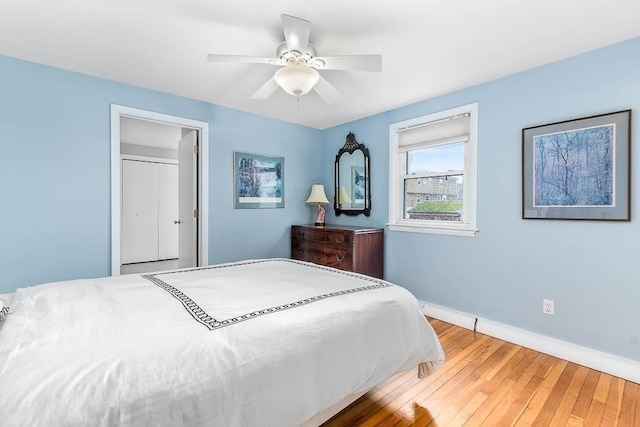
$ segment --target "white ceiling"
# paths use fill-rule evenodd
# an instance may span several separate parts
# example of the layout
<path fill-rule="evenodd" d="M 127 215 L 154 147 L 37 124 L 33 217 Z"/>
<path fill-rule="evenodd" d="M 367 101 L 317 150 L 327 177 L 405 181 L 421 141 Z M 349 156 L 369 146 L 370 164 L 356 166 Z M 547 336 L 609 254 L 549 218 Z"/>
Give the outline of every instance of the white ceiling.
<path fill-rule="evenodd" d="M 0 54 L 6 55 L 187 97 L 321 129 L 395 108 L 635 37 L 640 35 L 640 0 L 322 0 L 236 0 L 0 0 Z M 322 75 L 344 94 L 340 102 L 327 106 L 314 91 L 300 99 L 299 110 L 295 98 L 279 90 L 266 101 L 251 100 L 251 96 L 277 69 L 272 65 L 207 63 L 207 53 L 274 56 L 277 45 L 283 41 L 280 19 L 281 12 L 312 21 L 311 41 L 321 56 L 379 53 L 383 58 L 383 71 L 379 73 L 335 71 L 321 71 Z"/>

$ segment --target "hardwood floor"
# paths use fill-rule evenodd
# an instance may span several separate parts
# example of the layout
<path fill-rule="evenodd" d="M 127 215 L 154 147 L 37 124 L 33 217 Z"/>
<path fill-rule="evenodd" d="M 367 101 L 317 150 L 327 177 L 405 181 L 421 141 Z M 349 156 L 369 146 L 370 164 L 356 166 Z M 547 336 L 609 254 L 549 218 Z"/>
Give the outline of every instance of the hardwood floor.
<path fill-rule="evenodd" d="M 433 319 L 429 319 L 440 339 L 446 355 L 446 363 L 440 370 L 423 380 L 418 380 L 416 369 L 393 377 L 375 388 L 325 423 L 322 427 L 353 426 L 568 426 L 618 426 L 625 427 L 640 426 L 640 385 L 513 344 Z"/>

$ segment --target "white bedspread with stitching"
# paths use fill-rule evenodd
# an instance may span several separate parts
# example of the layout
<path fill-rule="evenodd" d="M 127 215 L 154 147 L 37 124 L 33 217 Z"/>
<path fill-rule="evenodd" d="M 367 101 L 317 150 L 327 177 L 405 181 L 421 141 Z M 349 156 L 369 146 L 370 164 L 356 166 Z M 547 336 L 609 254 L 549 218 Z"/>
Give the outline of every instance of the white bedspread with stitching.
<path fill-rule="evenodd" d="M 424 362 L 435 371 L 443 362 L 443 352 L 434 332 L 421 313 L 416 299 L 405 289 L 376 279 L 286 259 L 266 259 L 147 275 L 134 275 L 54 283 L 16 290 L 11 303 L 12 309 L 0 330 L 0 426 L 7 426 L 262 426 L 296 426 L 350 394 L 370 388 L 395 373 Z"/>

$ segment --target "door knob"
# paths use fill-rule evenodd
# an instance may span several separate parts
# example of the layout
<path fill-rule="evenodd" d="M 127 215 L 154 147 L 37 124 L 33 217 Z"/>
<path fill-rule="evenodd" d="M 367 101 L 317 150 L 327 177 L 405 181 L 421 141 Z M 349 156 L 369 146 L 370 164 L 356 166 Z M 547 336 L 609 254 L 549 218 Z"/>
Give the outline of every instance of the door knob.
<path fill-rule="evenodd" d="M 173 223 L 176 224 L 180 224 L 181 223 L 180 220 L 174 220 Z"/>

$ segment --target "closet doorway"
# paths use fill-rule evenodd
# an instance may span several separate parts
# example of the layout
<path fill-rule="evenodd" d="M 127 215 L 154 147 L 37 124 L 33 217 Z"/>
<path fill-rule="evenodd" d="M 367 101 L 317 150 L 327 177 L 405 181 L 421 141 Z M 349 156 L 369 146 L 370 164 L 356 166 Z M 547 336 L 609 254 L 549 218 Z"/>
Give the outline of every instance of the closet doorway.
<path fill-rule="evenodd" d="M 207 146 L 208 124 L 187 119 L 112 105 L 112 256 L 111 265 L 112 275 L 124 273 L 137 273 L 203 265 L 207 264 L 207 185 L 203 178 L 208 176 Z"/>

